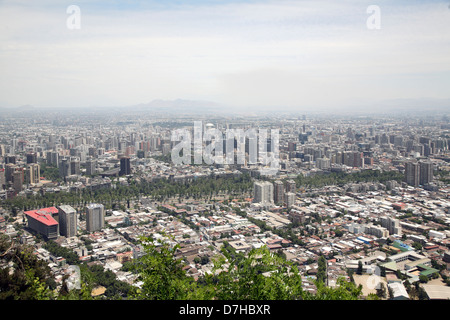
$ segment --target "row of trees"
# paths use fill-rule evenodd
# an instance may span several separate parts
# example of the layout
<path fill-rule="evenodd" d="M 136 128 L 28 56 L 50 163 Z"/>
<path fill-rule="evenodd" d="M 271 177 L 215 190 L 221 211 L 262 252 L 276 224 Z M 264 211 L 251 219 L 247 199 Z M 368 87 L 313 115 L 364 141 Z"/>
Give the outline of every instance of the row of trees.
<path fill-rule="evenodd" d="M 96 190 L 91 190 L 87 188 L 77 191 L 39 194 L 2 200 L 0 205 L 11 212 L 14 217 L 19 210 L 29 210 L 66 204 L 76 207 L 85 205 L 92 202 L 101 203 L 108 209 L 118 208 L 123 202 L 129 204 L 129 200 L 136 200 L 143 196 L 161 201 L 176 197 L 183 198 L 187 198 L 214 197 L 220 194 L 241 195 L 251 190 L 252 186 L 252 181 L 248 173 L 233 177 L 222 177 L 208 176 L 186 181 L 176 181 L 165 179 L 150 181 L 143 180 L 137 181 L 133 180 L 127 185 L 115 184 L 113 188 L 104 188 Z"/>
<path fill-rule="evenodd" d="M 354 173 L 334 172 L 324 174 L 322 173 L 309 176 L 298 175 L 295 180 L 297 187 L 314 188 L 330 185 L 342 186 L 348 183 L 375 182 L 384 183 L 388 181 L 393 180 L 400 182 L 404 180 L 404 175 L 397 171 L 362 170 Z"/>
<path fill-rule="evenodd" d="M 115 184 L 112 188 L 105 188 L 94 190 L 87 188 L 76 191 L 39 194 L 2 200 L 0 205 L 11 212 L 14 217 L 19 210 L 29 210 L 63 204 L 71 205 L 75 207 L 82 206 L 92 202 L 102 203 L 108 209 L 120 208 L 125 202 L 129 206 L 130 200 L 137 200 L 142 196 L 161 201 L 176 198 L 191 198 L 195 199 L 206 198 L 211 199 L 220 195 L 239 196 L 250 193 L 253 186 L 253 182 L 249 174 L 245 173 L 238 176 L 230 177 L 207 176 L 185 181 L 175 181 L 168 179 L 162 179 L 154 181 L 138 180 L 130 180 L 128 185 Z M 401 181 L 403 175 L 393 171 L 383 172 L 375 170 L 366 170 L 354 173 L 333 172 L 328 174 L 319 174 L 312 176 L 299 175 L 296 179 L 297 187 L 319 187 L 327 185 L 342 185 L 349 182 L 375 181 L 382 182 L 393 180 Z"/>

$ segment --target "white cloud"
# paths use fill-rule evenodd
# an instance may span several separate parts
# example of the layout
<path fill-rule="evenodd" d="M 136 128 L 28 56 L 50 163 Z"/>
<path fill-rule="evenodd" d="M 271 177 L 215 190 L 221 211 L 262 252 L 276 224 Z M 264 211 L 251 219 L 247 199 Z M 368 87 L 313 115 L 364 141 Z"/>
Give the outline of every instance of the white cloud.
<path fill-rule="evenodd" d="M 117 11 L 107 8 L 101 11 L 101 2 L 96 3 L 95 11 L 89 3 L 81 2 L 81 30 L 66 29 L 66 7 L 50 1 L 43 7 L 3 2 L 0 6 L 0 85 L 4 92 L 0 98 L 0 105 L 16 105 L 27 104 L 56 106 L 63 105 L 126 105 L 158 99 L 190 98 L 195 99 L 214 98 L 221 102 L 243 105 L 331 105 L 375 96 L 381 98 L 448 97 L 450 58 L 450 36 L 446 31 L 450 26 L 450 12 L 445 3 L 434 5 L 405 5 L 404 9 L 397 6 L 381 5 L 382 29 L 374 31 L 366 28 L 366 5 L 356 1 L 343 4 L 326 1 L 320 5 L 315 1 L 280 1 L 253 3 L 232 3 L 214 6 L 184 6 L 176 9 L 136 10 Z"/>

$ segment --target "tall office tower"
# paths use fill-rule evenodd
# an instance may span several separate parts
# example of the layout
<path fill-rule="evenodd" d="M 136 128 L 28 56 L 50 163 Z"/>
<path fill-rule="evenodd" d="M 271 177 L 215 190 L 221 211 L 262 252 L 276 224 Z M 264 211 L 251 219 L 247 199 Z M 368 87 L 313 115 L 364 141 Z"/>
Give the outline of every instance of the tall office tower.
<path fill-rule="evenodd" d="M 286 192 L 296 193 L 296 182 L 293 180 L 287 180 L 286 183 Z"/>
<path fill-rule="evenodd" d="M 52 134 L 50 134 L 48 138 L 48 147 L 50 148 L 54 148 L 56 141 L 56 136 Z"/>
<path fill-rule="evenodd" d="M 5 164 L 16 164 L 16 156 L 14 155 L 8 155 L 4 157 L 4 160 Z"/>
<path fill-rule="evenodd" d="M 97 158 L 97 148 L 93 147 L 89 147 L 88 152 L 89 156 L 91 156 L 93 158 Z"/>
<path fill-rule="evenodd" d="M 274 195 L 273 187 L 272 183 L 271 183 L 267 181 L 262 181 L 264 182 L 255 182 L 254 185 L 254 200 L 252 200 L 256 203 L 273 203 Z"/>
<path fill-rule="evenodd" d="M 59 153 L 55 151 L 52 151 L 50 155 L 50 160 L 47 159 L 47 163 L 53 165 L 55 167 L 59 167 Z"/>
<path fill-rule="evenodd" d="M 284 186 L 282 181 L 278 180 L 274 182 L 274 202 L 277 204 L 283 204 L 285 199 L 284 198 Z"/>
<path fill-rule="evenodd" d="M 90 160 L 86 162 L 86 174 L 89 175 L 94 175 L 95 173 L 96 162 L 94 160 Z"/>
<path fill-rule="evenodd" d="M 24 179 L 24 173 L 22 169 L 23 168 L 16 168 L 16 169 L 13 173 L 13 189 L 17 192 L 18 192 L 22 191 L 22 187 Z"/>
<path fill-rule="evenodd" d="M 330 159 L 326 158 L 318 158 L 316 161 L 316 167 L 319 169 L 323 170 L 330 169 L 331 165 L 331 163 Z"/>
<path fill-rule="evenodd" d="M 36 184 L 40 182 L 40 165 L 35 163 L 30 163 L 32 164 L 27 165 L 26 175 L 26 179 L 27 183 L 32 184 Z"/>
<path fill-rule="evenodd" d="M 52 161 L 51 156 L 52 152 L 51 151 L 47 151 L 46 154 L 46 164 L 48 165 L 52 165 L 51 159 Z"/>
<path fill-rule="evenodd" d="M 397 147 L 402 147 L 404 145 L 403 140 L 403 136 L 398 136 L 398 135 L 394 137 L 394 145 Z"/>
<path fill-rule="evenodd" d="M 406 183 L 412 186 L 418 186 L 419 184 L 419 174 L 420 176 L 419 164 L 416 162 L 409 161 L 405 163 L 405 177 Z"/>
<path fill-rule="evenodd" d="M 60 230 L 60 235 L 68 237 L 72 237 L 77 235 L 77 216 L 76 212 L 74 208 L 68 205 L 62 205 L 58 207 L 58 211 Z"/>
<path fill-rule="evenodd" d="M 420 185 L 425 185 L 429 183 L 433 180 L 433 163 L 430 161 L 423 161 L 419 162 L 420 171 L 419 180 Z"/>
<path fill-rule="evenodd" d="M 309 136 L 307 133 L 300 133 L 299 136 L 299 141 L 301 144 L 305 144 L 306 141 L 307 143 Z"/>
<path fill-rule="evenodd" d="M 5 169 L 1 168 L 0 169 L 0 191 L 4 190 L 5 188 L 6 190 L 6 182 Z"/>
<path fill-rule="evenodd" d="M 11 141 L 10 153 L 12 154 L 16 154 L 15 153 L 18 143 L 18 139 L 14 138 Z"/>
<path fill-rule="evenodd" d="M 75 175 L 80 175 L 80 162 L 78 158 L 71 158 L 70 163 L 70 174 Z"/>
<path fill-rule="evenodd" d="M 37 163 L 37 154 L 35 152 L 31 152 L 26 154 L 26 163 L 29 164 L 33 163 Z"/>
<path fill-rule="evenodd" d="M 69 176 L 71 173 L 71 164 L 69 159 L 65 158 L 61 159 L 59 168 L 60 174 L 60 176 L 64 178 L 65 177 Z"/>
<path fill-rule="evenodd" d="M 100 230 L 104 228 L 104 206 L 101 204 L 89 204 L 86 208 L 86 230 L 89 232 L 94 232 L 92 231 Z"/>
<path fill-rule="evenodd" d="M 401 227 L 398 219 L 392 218 L 387 216 L 384 216 L 380 217 L 381 226 L 387 229 L 388 230 L 390 235 L 396 235 L 401 236 L 402 234 L 402 229 Z"/>
<path fill-rule="evenodd" d="M 293 141 L 288 141 L 288 151 L 296 151 L 297 147 L 297 143 Z"/>
<path fill-rule="evenodd" d="M 285 192 L 285 200 L 287 208 L 288 208 L 292 207 L 295 203 L 296 198 L 296 194 L 291 192 L 287 192 L 286 194 Z"/>
<path fill-rule="evenodd" d="M 363 167 L 364 163 L 364 157 L 362 152 L 358 152 L 354 151 L 353 154 L 353 167 Z"/>
<path fill-rule="evenodd" d="M 131 170 L 130 159 L 129 157 L 123 157 L 121 158 L 120 159 L 120 170 L 119 175 L 127 175 L 131 174 Z"/>
<path fill-rule="evenodd" d="M 64 149 L 68 149 L 68 139 L 65 137 L 61 136 L 61 140 L 60 138 L 62 145 L 63 143 Z"/>
<path fill-rule="evenodd" d="M 10 163 L 5 165 L 5 175 L 6 183 L 14 181 L 13 180 L 13 174 L 16 168 L 17 168 L 15 164 Z"/>

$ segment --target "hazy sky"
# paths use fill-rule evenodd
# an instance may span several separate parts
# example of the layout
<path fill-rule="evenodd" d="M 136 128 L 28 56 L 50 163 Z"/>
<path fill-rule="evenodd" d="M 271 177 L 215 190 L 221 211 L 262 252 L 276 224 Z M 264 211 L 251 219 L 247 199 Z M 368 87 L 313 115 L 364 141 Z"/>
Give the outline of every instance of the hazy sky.
<path fill-rule="evenodd" d="M 115 1 L 13 0 L 0 2 L 0 106 L 14 107 L 27 104 L 54 107 L 133 105 L 159 99 L 183 99 L 208 100 L 236 106 L 337 107 L 369 100 L 431 98 L 450 99 L 450 1 L 417 1 L 411 0 L 391 1 L 366 0 L 343 1 L 298 0 L 294 1 L 218 1 Z M 66 22 L 76 22 L 67 10 L 70 5 L 78 5 L 80 29 L 69 29 Z M 372 20 L 372 12 L 366 12 L 370 4 L 380 7 L 380 20 Z M 380 22 L 378 30 L 367 26 L 367 19 Z"/>

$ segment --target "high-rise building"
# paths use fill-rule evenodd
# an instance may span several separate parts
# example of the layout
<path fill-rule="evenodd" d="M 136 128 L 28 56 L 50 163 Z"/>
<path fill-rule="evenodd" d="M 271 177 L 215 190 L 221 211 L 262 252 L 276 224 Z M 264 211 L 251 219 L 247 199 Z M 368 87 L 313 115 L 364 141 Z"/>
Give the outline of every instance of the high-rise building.
<path fill-rule="evenodd" d="M 6 164 L 16 164 L 16 156 L 14 155 L 6 155 L 4 158 L 5 165 Z"/>
<path fill-rule="evenodd" d="M 119 175 L 127 175 L 131 174 L 131 169 L 130 158 L 128 157 L 121 157 L 120 160 L 120 170 Z"/>
<path fill-rule="evenodd" d="M 57 152 L 52 152 L 51 155 L 51 164 L 56 167 L 59 167 L 59 153 Z"/>
<path fill-rule="evenodd" d="M 381 216 L 383 217 L 380 217 L 381 226 L 387 229 L 390 235 L 396 235 L 401 236 L 402 234 L 402 229 L 399 220 L 397 219 L 386 216 Z"/>
<path fill-rule="evenodd" d="M 264 181 L 260 182 L 255 182 L 254 185 L 254 200 L 252 200 L 256 203 L 273 203 L 274 195 L 274 189 L 272 183 L 271 183 L 267 181 Z"/>
<path fill-rule="evenodd" d="M 287 192 L 285 195 L 285 201 L 287 208 L 288 208 L 292 207 L 295 203 L 296 198 L 296 194 L 291 192 Z"/>
<path fill-rule="evenodd" d="M 88 232 L 92 232 L 98 230 L 100 230 L 104 228 L 104 206 L 101 204 L 89 204 L 86 208 L 86 229 Z"/>
<path fill-rule="evenodd" d="M 89 147 L 88 152 L 89 156 L 93 158 L 97 158 L 97 148 L 93 147 Z"/>
<path fill-rule="evenodd" d="M 370 224 L 370 225 L 365 226 L 365 233 L 371 235 L 373 235 L 379 238 L 387 238 L 389 235 L 389 233 L 387 229 L 383 227 Z"/>
<path fill-rule="evenodd" d="M 325 170 L 330 168 L 331 166 L 331 164 L 330 159 L 326 158 L 318 158 L 316 161 L 316 166 L 318 169 Z"/>
<path fill-rule="evenodd" d="M 71 158 L 70 163 L 70 174 L 73 175 L 80 175 L 80 162 L 78 158 Z"/>
<path fill-rule="evenodd" d="M 32 184 L 36 184 L 40 182 L 40 165 L 35 163 L 30 163 L 32 164 L 27 165 L 26 175 L 26 179 L 27 183 Z"/>
<path fill-rule="evenodd" d="M 419 180 L 420 185 L 425 185 L 429 183 L 433 180 L 433 163 L 430 161 L 420 161 L 419 164 L 420 169 Z"/>
<path fill-rule="evenodd" d="M 16 169 L 13 173 L 13 189 L 17 192 L 23 191 L 22 190 L 24 179 L 24 173 L 23 168 L 16 168 Z"/>
<path fill-rule="evenodd" d="M 95 173 L 96 162 L 94 160 L 90 160 L 86 162 L 86 174 L 89 175 L 94 175 Z"/>
<path fill-rule="evenodd" d="M 362 152 L 352 151 L 344 151 L 343 156 L 343 162 L 346 166 L 353 167 L 363 167 L 364 163 L 364 159 L 363 154 Z"/>
<path fill-rule="evenodd" d="M 293 180 L 287 180 L 286 183 L 286 192 L 296 193 L 296 182 Z"/>
<path fill-rule="evenodd" d="M 410 185 L 415 187 L 419 185 L 419 174 L 420 176 L 419 164 L 416 162 L 409 161 L 405 163 L 405 177 L 406 183 Z"/>
<path fill-rule="evenodd" d="M 16 168 L 17 168 L 15 164 L 10 163 L 5 165 L 5 179 L 6 183 L 14 181 L 13 180 L 13 174 Z"/>
<path fill-rule="evenodd" d="M 1 168 L 0 169 L 0 191 L 4 190 L 5 188 L 6 190 L 6 182 L 5 169 Z"/>
<path fill-rule="evenodd" d="M 72 207 L 68 205 L 62 205 L 58 207 L 59 222 L 60 228 L 60 235 L 68 237 L 72 237 L 77 235 L 77 217 L 76 210 Z"/>
<path fill-rule="evenodd" d="M 284 198 L 284 186 L 282 181 L 278 180 L 274 182 L 274 200 L 275 204 L 283 204 L 285 199 Z"/>
<path fill-rule="evenodd" d="M 61 159 L 59 168 L 60 172 L 60 176 L 63 177 L 63 178 L 68 176 L 71 175 L 71 163 L 69 159 L 65 158 Z"/>
<path fill-rule="evenodd" d="M 37 163 L 37 154 L 35 152 L 31 152 L 26 154 L 26 163 L 29 164 L 33 163 Z"/>

